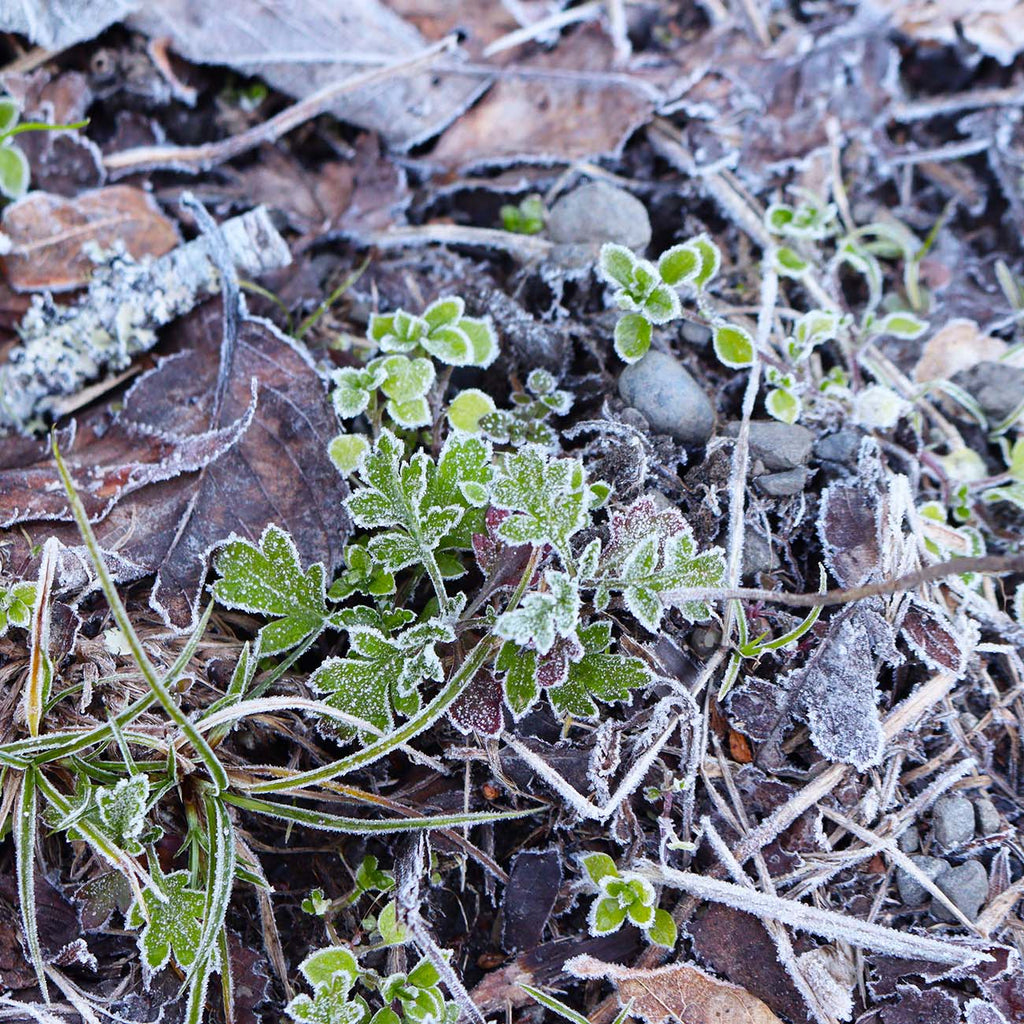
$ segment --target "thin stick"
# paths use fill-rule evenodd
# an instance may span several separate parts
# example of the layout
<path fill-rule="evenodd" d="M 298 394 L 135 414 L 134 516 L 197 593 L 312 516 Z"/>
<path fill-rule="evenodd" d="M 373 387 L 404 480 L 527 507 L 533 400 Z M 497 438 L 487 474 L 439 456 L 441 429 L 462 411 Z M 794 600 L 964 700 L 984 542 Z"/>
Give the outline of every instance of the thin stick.
<path fill-rule="evenodd" d="M 194 146 L 176 146 L 166 145 L 137 147 L 104 157 L 104 167 L 112 179 L 142 170 L 165 168 L 192 173 L 200 173 L 253 149 L 265 142 L 274 141 L 300 125 L 324 112 L 340 97 L 394 76 L 410 72 L 430 63 L 440 54 L 450 50 L 456 45 L 457 37 L 450 35 L 408 57 L 327 85 L 253 128 L 216 142 Z"/>

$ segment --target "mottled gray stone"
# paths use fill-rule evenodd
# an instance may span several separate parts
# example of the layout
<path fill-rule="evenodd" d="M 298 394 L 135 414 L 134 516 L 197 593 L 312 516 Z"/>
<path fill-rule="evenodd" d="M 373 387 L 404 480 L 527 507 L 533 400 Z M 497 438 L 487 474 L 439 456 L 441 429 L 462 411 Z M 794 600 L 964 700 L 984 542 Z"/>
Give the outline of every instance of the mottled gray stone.
<path fill-rule="evenodd" d="M 791 496 L 801 493 L 806 486 L 808 475 L 807 470 L 802 467 L 798 467 L 793 469 L 764 475 L 757 477 L 756 482 L 760 490 L 769 496 L 780 497 Z"/>
<path fill-rule="evenodd" d="M 748 529 L 745 535 L 742 555 L 741 574 L 743 578 L 751 577 L 762 572 L 769 572 L 779 566 L 779 560 L 773 548 L 768 540 L 762 533 Z"/>
<path fill-rule="evenodd" d="M 1011 366 L 1004 362 L 984 361 L 953 376 L 953 381 L 973 396 L 993 425 L 1007 418 L 1024 398 L 1024 368 Z"/>
<path fill-rule="evenodd" d="M 701 388 L 684 367 L 670 355 L 651 350 L 639 362 L 627 366 L 621 373 L 618 384 L 619 393 L 627 404 L 641 413 L 655 432 L 668 434 L 678 441 L 690 447 L 697 447 L 706 443 L 714 431 L 715 420 L 713 407 Z"/>
<path fill-rule="evenodd" d="M 615 242 L 636 250 L 643 250 L 651 239 L 651 226 L 648 213 L 643 203 L 628 192 L 602 181 L 587 183 L 561 197 L 553 206 L 548 216 L 547 227 L 551 241 L 562 244 L 583 243 L 597 245 L 607 242 Z"/>
<path fill-rule="evenodd" d="M 851 468 L 855 467 L 860 446 L 864 436 L 860 431 L 852 429 L 842 429 L 815 442 L 813 448 L 815 456 L 820 460 L 840 463 Z"/>
<path fill-rule="evenodd" d="M 957 908 L 970 920 L 976 920 L 988 894 L 988 877 L 984 866 L 976 860 L 968 860 L 960 866 L 946 870 L 935 878 L 936 884 Z M 956 920 L 951 911 L 933 898 L 931 906 L 931 914 L 937 919 L 943 921 L 952 921 Z"/>
<path fill-rule="evenodd" d="M 920 846 L 920 837 L 916 828 L 912 826 L 905 830 L 899 838 L 898 842 L 899 848 L 903 853 L 910 854 L 916 852 Z"/>
<path fill-rule="evenodd" d="M 780 471 L 792 469 L 805 464 L 810 456 L 814 435 L 810 430 L 798 424 L 788 424 L 773 420 L 760 420 L 750 422 L 750 454 L 760 460 L 768 471 Z M 725 425 L 723 432 L 726 436 L 737 437 L 739 432 L 739 422 L 734 421 Z"/>
<path fill-rule="evenodd" d="M 913 907 L 924 903 L 928 895 L 927 890 L 915 879 L 908 873 L 899 869 L 896 874 L 897 887 L 902 903 L 906 906 Z M 947 871 L 950 866 L 945 860 L 921 855 L 914 855 L 910 859 L 916 867 L 929 879 L 934 880 L 941 874 Z"/>
<path fill-rule="evenodd" d="M 1001 825 L 1000 817 L 997 809 L 993 802 L 986 798 L 981 798 L 974 804 L 977 832 L 980 836 L 987 837 L 999 832 Z"/>
<path fill-rule="evenodd" d="M 957 795 L 948 795 L 940 798 L 935 803 L 932 814 L 932 829 L 935 840 L 943 849 L 951 849 L 969 841 L 974 835 L 975 818 L 973 805 L 967 798 Z"/>

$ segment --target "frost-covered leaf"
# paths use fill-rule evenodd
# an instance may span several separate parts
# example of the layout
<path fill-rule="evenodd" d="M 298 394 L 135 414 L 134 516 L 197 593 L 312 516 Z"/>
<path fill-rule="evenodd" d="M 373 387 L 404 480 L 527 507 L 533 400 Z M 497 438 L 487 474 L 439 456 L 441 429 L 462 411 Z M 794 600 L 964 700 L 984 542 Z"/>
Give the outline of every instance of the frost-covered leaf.
<path fill-rule="evenodd" d="M 18 146 L 12 144 L 0 145 L 0 193 L 12 200 L 20 199 L 27 192 L 30 179 L 30 168 L 26 156 Z"/>
<path fill-rule="evenodd" d="M 504 673 L 503 683 L 505 700 L 514 718 L 518 719 L 533 707 L 540 695 L 540 687 L 537 677 L 537 656 L 536 651 L 520 647 L 512 642 L 504 644 L 496 660 L 495 667 L 499 673 Z"/>
<path fill-rule="evenodd" d="M 671 950 L 675 947 L 678 937 L 678 930 L 672 915 L 664 909 L 655 908 L 653 920 L 647 931 L 647 936 L 652 943 Z"/>
<path fill-rule="evenodd" d="M 674 600 L 672 593 L 686 588 L 721 586 L 726 566 L 721 550 L 715 547 L 698 554 L 690 527 L 677 509 L 657 511 L 649 499 L 640 499 L 625 510 L 612 516 L 610 527 L 611 540 L 602 558 L 596 577 L 599 590 L 620 592 L 631 613 L 651 632 L 657 632 L 665 608 L 676 607 L 691 621 L 708 618 L 710 610 L 705 601 Z"/>
<path fill-rule="evenodd" d="M 462 732 L 467 734 L 474 732 L 487 737 L 495 737 L 500 735 L 503 725 L 503 686 L 494 674 L 487 669 L 482 669 L 470 682 L 450 708 L 449 715 L 454 725 Z"/>
<path fill-rule="evenodd" d="M 658 268 L 662 280 L 669 285 L 689 284 L 702 290 L 718 271 L 721 261 L 720 251 L 707 235 L 702 234 L 679 245 L 674 246 L 663 253 L 659 259 Z"/>
<path fill-rule="evenodd" d="M 330 443 L 328 450 L 331 460 L 341 473 L 347 476 L 355 471 L 358 467 L 363 455 L 369 447 L 369 440 L 364 434 L 338 434 Z"/>
<path fill-rule="evenodd" d="M 650 671 L 641 659 L 620 654 L 607 654 L 611 639 L 609 622 L 599 621 L 579 630 L 578 637 L 585 653 L 578 661 L 569 662 L 567 682 L 547 689 L 548 698 L 556 712 L 584 719 L 595 718 L 598 713 L 597 701 L 608 703 L 631 700 L 631 690 L 647 687 L 651 680 Z"/>
<path fill-rule="evenodd" d="M 851 764 L 862 771 L 881 762 L 885 741 L 877 706 L 876 674 L 872 649 L 872 633 L 863 617 L 855 612 L 840 619 L 813 653 L 807 665 L 790 673 L 785 683 L 787 689 L 799 691 L 815 746 L 827 759 Z"/>
<path fill-rule="evenodd" d="M 447 416 L 450 425 L 456 429 L 468 433 L 475 434 L 480 432 L 480 418 L 494 412 L 496 407 L 492 399 L 487 393 L 475 388 L 462 390 L 449 404 Z"/>
<path fill-rule="evenodd" d="M 602 853 L 591 853 L 580 856 L 579 861 L 591 882 L 596 886 L 607 876 L 619 877 L 619 872 L 614 861 L 609 855 Z"/>
<path fill-rule="evenodd" d="M 910 312 L 903 311 L 889 314 L 875 323 L 872 327 L 872 333 L 879 335 L 888 335 L 907 340 L 913 340 L 921 336 L 928 328 L 928 323 Z"/>
<path fill-rule="evenodd" d="M 588 493 L 582 464 L 578 459 L 552 458 L 541 446 L 526 444 L 518 451 L 506 456 L 504 467 L 492 490 L 492 503 L 496 508 L 513 512 L 497 528 L 497 536 L 513 544 L 552 544 L 564 562 L 571 560 L 569 542 L 572 536 L 588 523 Z"/>
<path fill-rule="evenodd" d="M 150 786 L 148 776 L 141 774 L 135 774 L 119 780 L 112 788 L 99 787 L 95 793 L 95 802 L 100 825 L 115 842 L 131 853 L 137 855 L 142 853 L 143 847 L 138 841 L 143 831 Z"/>
<path fill-rule="evenodd" d="M 540 654 L 548 654 L 557 636 L 565 637 L 575 632 L 580 608 L 580 598 L 576 582 L 564 573 L 548 569 L 544 578 L 547 589 L 526 594 L 516 609 L 503 613 L 497 620 L 494 628 L 496 635 L 524 647 L 531 643 Z"/>
<path fill-rule="evenodd" d="M 795 249 L 784 246 L 775 250 L 774 257 L 775 271 L 782 276 L 797 279 L 807 274 L 811 267 L 810 262 L 802 257 Z"/>
<path fill-rule="evenodd" d="M 742 327 L 726 323 L 718 323 L 713 329 L 712 341 L 715 353 L 720 362 L 728 368 L 741 369 L 752 365 L 754 354 L 754 342 L 752 336 Z"/>
<path fill-rule="evenodd" d="M 376 341 L 383 352 L 409 353 L 413 350 L 428 330 L 427 321 L 399 309 L 395 314 L 375 314 L 371 315 L 367 333 L 370 340 Z"/>
<path fill-rule="evenodd" d="M 438 550 L 469 550 L 472 546 L 472 536 L 484 527 L 484 509 L 487 504 L 494 473 L 491 444 L 481 437 L 450 435 L 446 440 L 438 457 L 435 471 L 428 473 L 429 480 L 424 503 L 431 509 L 458 508 L 461 514 L 454 527 L 442 537 L 438 544 Z"/>
<path fill-rule="evenodd" d="M 789 390 L 781 389 L 774 389 L 767 394 L 765 401 L 765 409 L 773 418 L 785 423 L 794 424 L 799 418 L 801 411 L 801 403 L 799 398 Z"/>
<path fill-rule="evenodd" d="M 607 243 L 601 246 L 599 261 L 599 271 L 606 280 L 623 288 L 627 287 L 631 283 L 634 269 L 639 260 L 630 248 L 614 243 Z"/>
<path fill-rule="evenodd" d="M 875 384 L 858 391 L 854 399 L 854 417 L 857 422 L 870 429 L 887 430 L 895 426 L 902 414 L 911 407 L 892 389 L 883 385 Z"/>
<path fill-rule="evenodd" d="M 141 893 L 146 912 L 135 902 L 126 918 L 126 926 L 133 929 L 142 928 L 138 941 L 144 964 L 152 972 L 166 967 L 172 953 L 178 967 L 187 968 L 192 964 L 198 950 L 202 933 L 202 921 L 206 898 L 203 892 L 189 887 L 189 873 L 184 869 L 162 877 L 160 885 L 166 901 L 161 901 L 155 892 L 144 889 Z"/>
<path fill-rule="evenodd" d="M 829 486 L 822 494 L 817 525 L 818 534 L 822 544 L 826 566 L 841 586 L 850 588 L 862 585 L 880 571 L 882 552 L 881 529 L 881 501 L 877 490 L 869 484 L 854 484 L 839 483 Z"/>
<path fill-rule="evenodd" d="M 956 624 L 944 610 L 937 605 L 916 599 L 903 618 L 901 633 L 910 647 L 920 660 L 931 670 L 951 673 L 958 678 L 963 675 L 968 660 L 978 639 L 977 629 L 966 622 Z"/>
<path fill-rule="evenodd" d="M 265 529 L 258 545 L 239 539 L 232 540 L 216 556 L 213 566 L 221 578 L 214 583 L 213 592 L 219 603 L 227 607 L 276 619 L 261 629 L 260 638 L 263 655 L 275 654 L 296 646 L 308 637 L 317 635 L 329 624 L 330 614 L 326 606 L 324 566 L 316 562 L 303 572 L 296 548 L 290 536 L 273 524 Z"/>
<path fill-rule="evenodd" d="M 614 350 L 625 363 L 634 363 L 640 360 L 650 348 L 652 333 L 651 323 L 644 315 L 637 313 L 629 313 L 620 318 L 614 330 Z"/>
<path fill-rule="evenodd" d="M 379 361 L 375 366 L 362 368 L 344 367 L 334 371 L 331 378 L 335 386 L 332 396 L 336 412 L 341 419 L 353 418 L 363 412 L 368 406 L 372 395 L 388 376 Z"/>
<path fill-rule="evenodd" d="M 420 686 L 426 680 L 441 681 L 445 675 L 434 645 L 452 642 L 455 637 L 450 627 L 435 618 L 392 636 L 373 626 L 353 626 L 349 628 L 349 651 L 346 656 L 327 659 L 311 676 L 309 682 L 314 689 L 325 694 L 326 703 L 385 732 L 393 729 L 396 712 L 406 716 L 414 715 L 420 706 Z"/>
<path fill-rule="evenodd" d="M 0 637 L 4 636 L 11 626 L 28 630 L 31 623 L 31 616 L 36 594 L 36 584 L 32 582 L 15 582 L 0 592 Z"/>

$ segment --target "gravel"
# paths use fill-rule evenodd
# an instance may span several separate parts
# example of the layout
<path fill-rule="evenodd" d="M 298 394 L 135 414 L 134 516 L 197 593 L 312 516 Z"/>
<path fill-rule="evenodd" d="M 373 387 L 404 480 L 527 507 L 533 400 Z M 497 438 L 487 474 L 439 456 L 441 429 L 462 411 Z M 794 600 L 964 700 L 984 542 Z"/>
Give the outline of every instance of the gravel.
<path fill-rule="evenodd" d="M 700 447 L 709 440 L 714 430 L 715 422 L 714 410 L 709 400 L 695 380 L 681 364 L 671 356 L 661 352 L 650 351 L 639 362 L 627 366 L 620 375 L 618 386 L 621 397 L 630 406 L 642 414 L 655 432 L 667 434 L 688 447 Z"/>
<path fill-rule="evenodd" d="M 588 244 L 598 246 L 605 242 L 615 242 L 636 250 L 645 249 L 651 238 L 651 225 L 646 207 L 629 192 L 601 181 L 586 184 L 563 196 L 553 205 L 548 217 L 547 228 L 551 240 L 559 244 Z"/>
<path fill-rule="evenodd" d="M 793 496 L 802 492 L 806 485 L 808 477 L 808 471 L 802 467 L 792 469 L 760 476 L 756 478 L 757 485 L 762 492 L 770 496 L 779 497 Z"/>
<path fill-rule="evenodd" d="M 958 909 L 970 920 L 976 920 L 988 894 L 988 875 L 983 865 L 977 860 L 969 860 L 957 867 L 950 868 L 938 875 L 935 879 L 936 884 Z M 956 917 L 943 905 L 933 898 L 931 906 L 931 914 L 937 919 L 943 921 L 954 921 Z"/>
<path fill-rule="evenodd" d="M 902 870 L 898 870 L 896 876 L 897 888 L 904 906 L 913 907 L 923 904 L 928 896 L 927 890 L 915 879 L 908 873 Z M 947 861 L 937 858 L 921 855 L 914 855 L 909 859 L 925 876 L 932 880 L 949 870 L 950 866 Z"/>
<path fill-rule="evenodd" d="M 933 807 L 932 828 L 934 837 L 939 846 L 945 849 L 952 849 L 970 840 L 974 835 L 975 816 L 973 804 L 966 798 L 958 795 L 950 795 L 939 798 Z"/>
<path fill-rule="evenodd" d="M 788 424 L 772 420 L 750 422 L 750 452 L 752 457 L 760 460 L 766 469 L 775 472 L 793 469 L 806 464 L 810 456 L 815 435 L 809 429 L 797 424 Z M 735 420 L 725 425 L 723 432 L 728 437 L 738 437 L 740 423 Z"/>

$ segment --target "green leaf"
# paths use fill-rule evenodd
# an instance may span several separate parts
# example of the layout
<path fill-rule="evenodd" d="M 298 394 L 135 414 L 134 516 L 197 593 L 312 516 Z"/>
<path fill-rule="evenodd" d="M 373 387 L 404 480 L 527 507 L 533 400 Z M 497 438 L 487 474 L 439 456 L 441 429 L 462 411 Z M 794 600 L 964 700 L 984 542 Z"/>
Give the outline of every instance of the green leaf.
<path fill-rule="evenodd" d="M 213 585 L 214 596 L 223 606 L 274 619 L 259 632 L 263 655 L 275 654 L 296 646 L 309 637 L 317 635 L 329 624 L 329 613 L 326 604 L 324 566 L 316 562 L 303 572 L 297 550 L 288 533 L 271 523 L 264 531 L 258 546 L 241 539 L 231 540 L 214 559 L 214 569 L 221 576 Z"/>
<path fill-rule="evenodd" d="M 429 403 L 426 398 L 421 397 L 402 402 L 389 400 L 386 407 L 388 415 L 397 426 L 406 429 L 429 426 L 432 420 Z"/>
<path fill-rule="evenodd" d="M 721 264 L 721 253 L 717 246 L 706 234 L 700 234 L 688 243 L 700 254 L 700 268 L 691 282 L 698 290 L 702 290 L 719 271 Z"/>
<path fill-rule="evenodd" d="M 658 263 L 659 274 L 665 283 L 672 286 L 690 282 L 694 278 L 701 267 L 701 257 L 692 244 L 688 242 L 674 246 L 662 253 Z"/>
<path fill-rule="evenodd" d="M 677 927 L 670 913 L 665 910 L 659 908 L 655 910 L 653 922 L 647 930 L 648 939 L 654 944 L 670 949 L 675 947 L 678 935 Z"/>
<path fill-rule="evenodd" d="M 31 768 L 23 774 L 17 793 L 12 828 L 14 840 L 18 899 L 23 931 L 30 961 L 35 972 L 38 984 L 45 1000 L 49 1000 L 44 960 L 39 938 L 35 893 L 35 850 L 38 823 L 37 802 L 37 769 Z"/>
<path fill-rule="evenodd" d="M 523 647 L 531 643 L 540 654 L 547 654 L 553 645 L 556 636 L 567 637 L 575 632 L 580 608 L 580 599 L 576 582 L 564 573 L 548 570 L 544 577 L 548 590 L 541 592 L 532 592 L 525 595 L 518 607 L 499 616 L 494 625 L 494 633 Z"/>
<path fill-rule="evenodd" d="M 503 469 L 492 490 L 493 507 L 514 513 L 497 526 L 497 535 L 511 544 L 552 544 L 566 565 L 571 562 L 570 539 L 589 522 L 588 493 L 582 463 L 577 459 L 553 458 L 541 447 L 527 443 L 519 451 L 507 455 Z"/>
<path fill-rule="evenodd" d="M 126 918 L 126 927 L 133 929 L 142 928 L 138 941 L 143 962 L 149 971 L 159 971 L 168 964 L 172 953 L 179 968 L 188 968 L 194 961 L 200 945 L 205 899 L 203 892 L 189 887 L 189 873 L 183 869 L 161 878 L 162 901 L 155 891 L 143 890 L 141 896 L 146 912 L 135 902 Z"/>
<path fill-rule="evenodd" d="M 135 774 L 119 780 L 110 790 L 102 786 L 96 790 L 94 797 L 100 826 L 120 845 L 130 853 L 137 855 L 143 853 L 143 846 L 138 842 L 146 822 L 145 817 L 150 790 L 150 784 L 147 775 Z"/>
<path fill-rule="evenodd" d="M 491 365 L 497 357 L 499 350 L 498 340 L 490 318 L 479 318 L 463 317 L 457 323 L 458 328 L 470 341 L 471 355 L 468 361 L 468 365 L 485 368 Z"/>
<path fill-rule="evenodd" d="M 617 354 L 627 363 L 634 363 L 638 361 L 646 354 L 650 347 L 652 335 L 652 328 L 651 324 L 644 315 L 637 313 L 623 315 L 617 323 L 614 332 L 614 347 Z"/>
<path fill-rule="evenodd" d="M 774 264 L 776 272 L 782 276 L 797 279 L 801 278 L 810 270 L 811 264 L 790 247 L 779 247 L 774 254 Z"/>
<path fill-rule="evenodd" d="M 599 937 L 613 933 L 621 927 L 626 918 L 627 910 L 614 899 L 606 897 L 594 901 L 589 915 L 588 922 L 590 934 L 595 937 Z"/>
<path fill-rule="evenodd" d="M 377 930 L 380 934 L 382 944 L 386 946 L 397 945 L 408 941 L 406 929 L 397 920 L 397 900 L 390 900 L 377 917 Z"/>
<path fill-rule="evenodd" d="M 393 355 L 378 358 L 369 365 L 374 369 L 380 369 L 384 376 L 380 384 L 380 388 L 386 397 L 399 404 L 411 402 L 426 395 L 435 379 L 435 371 L 432 362 L 428 359 L 420 357 L 411 359 L 404 355 Z"/>
<path fill-rule="evenodd" d="M 408 353 L 413 351 L 429 330 L 426 321 L 400 309 L 393 314 L 387 315 L 372 314 L 370 320 L 368 330 L 368 338 L 377 342 L 381 351 L 386 352 Z"/>
<path fill-rule="evenodd" d="M 316 987 L 313 996 L 302 994 L 294 997 L 287 1005 L 285 1011 L 291 1019 L 302 1024 L 361 1024 L 369 1014 L 368 1006 L 361 997 L 349 998 L 351 985 L 345 974 L 339 973 L 329 980 Z"/>
<path fill-rule="evenodd" d="M 360 464 L 363 455 L 368 449 L 370 445 L 368 438 L 362 434 L 339 434 L 330 443 L 328 449 L 329 456 L 336 467 L 342 474 L 347 475 L 354 473 Z"/>
<path fill-rule="evenodd" d="M 540 695 L 540 688 L 537 679 L 537 651 L 524 648 L 510 642 L 503 645 L 495 663 L 496 670 L 500 673 L 504 673 L 504 691 L 506 703 L 513 716 L 517 720 L 533 707 Z"/>
<path fill-rule="evenodd" d="M 643 304 L 643 315 L 653 324 L 662 324 L 677 318 L 681 313 L 681 307 L 679 298 L 675 291 L 663 284 L 658 284 L 648 294 Z"/>
<path fill-rule="evenodd" d="M 465 302 L 458 296 L 446 296 L 438 299 L 426 308 L 423 314 L 423 318 L 432 334 L 436 328 L 453 324 L 463 316 L 465 308 Z"/>
<path fill-rule="evenodd" d="M 13 200 L 19 199 L 27 192 L 30 179 L 30 170 L 28 161 L 21 149 L 12 144 L 0 145 L 0 193 Z"/>
<path fill-rule="evenodd" d="M 32 611 L 36 596 L 36 584 L 32 582 L 18 582 L 13 584 L 5 590 L 0 590 L 0 637 L 4 636 L 11 626 L 26 629 L 30 628 Z"/>
<path fill-rule="evenodd" d="M 599 715 L 596 701 L 611 703 L 631 700 L 631 690 L 647 687 L 652 679 L 649 669 L 641 659 L 627 655 L 592 652 L 587 653 L 577 662 L 570 663 L 566 683 L 549 688 L 548 697 L 556 713 L 582 719 L 591 719 Z M 588 633 L 608 624 L 596 623 L 579 632 L 584 648 L 588 646 Z"/>
<path fill-rule="evenodd" d="M 776 389 L 769 392 L 765 400 L 765 406 L 768 413 L 774 418 L 783 422 L 791 424 L 797 421 L 801 412 L 801 404 L 799 399 L 790 391 L 782 389 Z"/>
<path fill-rule="evenodd" d="M 308 956 L 299 966 L 299 970 L 314 989 L 327 984 L 340 975 L 347 978 L 349 987 L 353 986 L 361 973 L 357 960 L 349 950 L 339 946 L 333 946 L 318 950 Z"/>
<path fill-rule="evenodd" d="M 332 394 L 332 399 L 339 418 L 344 419 L 352 418 L 360 414 L 368 407 L 372 393 L 386 380 L 386 372 L 379 362 L 364 368 L 345 367 L 334 371 L 331 378 L 336 387 Z"/>
<path fill-rule="evenodd" d="M 753 363 L 754 351 L 753 337 L 746 330 L 738 326 L 725 323 L 719 323 L 713 329 L 713 346 L 717 357 L 725 366 L 736 369 L 749 367 Z"/>
<path fill-rule="evenodd" d="M 1024 436 L 1016 440 L 1010 450 L 1007 462 L 1008 464 L 1008 471 L 1012 479 L 1018 482 L 1024 483 Z"/>
<path fill-rule="evenodd" d="M 451 366 L 464 366 L 473 364 L 474 348 L 468 334 L 457 325 L 445 325 L 432 330 L 428 338 L 424 339 L 422 343 L 424 349 L 437 360 Z"/>
<path fill-rule="evenodd" d="M 443 668 L 434 648 L 437 643 L 448 643 L 454 640 L 454 632 L 438 620 L 430 620 L 391 637 L 373 627 L 353 627 L 349 629 L 349 653 L 345 658 L 329 658 L 310 676 L 309 685 L 326 696 L 326 704 L 367 723 L 383 733 L 393 730 L 396 712 L 409 716 L 414 715 L 420 708 L 419 686 L 426 680 L 442 681 L 444 677 Z"/>
<path fill-rule="evenodd" d="M 591 853 L 580 856 L 580 863 L 592 883 L 596 885 L 600 883 L 602 879 L 608 876 L 618 878 L 619 872 L 614 861 L 609 855 L 602 853 Z"/>
<path fill-rule="evenodd" d="M 6 134 L 17 124 L 21 111 L 19 103 L 12 96 L 4 96 L 0 98 L 0 136 Z"/>
<path fill-rule="evenodd" d="M 871 333 L 875 335 L 889 335 L 903 339 L 912 340 L 921 336 L 928 329 L 929 323 L 909 312 L 897 312 L 889 314 L 874 324 Z"/>
<path fill-rule="evenodd" d="M 639 261 L 636 255 L 627 247 L 614 243 L 606 243 L 601 247 L 599 259 L 599 272 L 609 283 L 616 284 L 623 288 L 627 287 L 632 283 L 634 269 Z"/>

